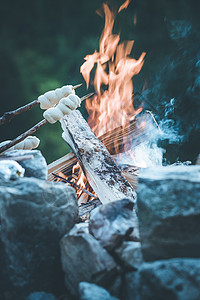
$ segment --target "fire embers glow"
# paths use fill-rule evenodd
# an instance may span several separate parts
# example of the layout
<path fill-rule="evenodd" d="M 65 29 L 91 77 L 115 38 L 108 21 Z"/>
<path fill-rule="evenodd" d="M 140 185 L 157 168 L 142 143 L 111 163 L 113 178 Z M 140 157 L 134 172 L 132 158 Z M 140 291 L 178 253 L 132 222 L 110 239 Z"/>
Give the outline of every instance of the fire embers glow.
<path fill-rule="evenodd" d="M 57 175 L 56 181 L 63 181 L 67 184 L 71 186 L 76 189 L 76 192 L 78 200 L 78 204 L 80 205 L 89 201 L 90 200 L 97 199 L 97 198 L 94 192 L 86 178 L 78 162 L 73 166 L 72 171 L 70 176 L 67 176 L 61 172 L 60 171 Z"/>
<path fill-rule="evenodd" d="M 133 104 L 133 84 L 132 80 L 133 76 L 139 73 L 143 65 L 144 61 L 145 53 L 142 53 L 138 60 L 130 57 L 134 41 L 130 41 L 120 42 L 120 35 L 112 33 L 115 19 L 115 15 L 109 8 L 107 4 L 103 4 L 103 7 L 105 15 L 105 26 L 100 39 L 99 46 L 99 51 L 85 57 L 85 62 L 81 67 L 81 72 L 85 80 L 88 88 L 90 80 L 90 75 L 92 70 L 96 65 L 96 69 L 94 79 L 94 87 L 97 94 L 92 99 L 88 99 L 86 103 L 86 108 L 89 114 L 88 123 L 97 136 L 99 136 L 115 128 L 128 123 L 134 119 L 137 114 L 141 112 L 142 108 L 135 110 Z M 118 12 L 127 7 L 130 1 L 125 1 L 118 11 Z"/>
<path fill-rule="evenodd" d="M 72 181 L 76 183 L 78 185 L 83 188 L 87 188 L 88 182 L 78 162 L 74 166 L 72 170 Z M 77 195 L 79 199 L 81 197 L 83 193 L 81 189 L 77 189 Z M 88 195 L 86 194 L 84 194 L 85 199 L 82 201 L 80 202 L 87 202 L 88 200 Z"/>

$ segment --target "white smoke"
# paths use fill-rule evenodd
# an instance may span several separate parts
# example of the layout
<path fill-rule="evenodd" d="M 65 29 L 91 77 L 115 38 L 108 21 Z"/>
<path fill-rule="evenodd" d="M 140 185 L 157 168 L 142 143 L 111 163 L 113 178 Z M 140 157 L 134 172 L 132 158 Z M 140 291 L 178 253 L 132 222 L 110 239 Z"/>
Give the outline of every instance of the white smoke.
<path fill-rule="evenodd" d="M 180 143 L 184 137 L 178 134 L 178 125 L 170 118 L 174 112 L 175 102 L 175 98 L 173 98 L 165 105 L 164 118 L 157 122 L 155 115 L 155 120 L 152 114 L 152 126 L 148 126 L 147 132 L 145 140 L 140 143 L 136 145 L 132 144 L 131 154 L 128 152 L 116 155 L 115 158 L 118 164 L 125 164 L 134 165 L 140 167 L 163 166 L 163 156 L 166 150 L 158 145 L 162 141 L 167 140 L 168 143 Z"/>

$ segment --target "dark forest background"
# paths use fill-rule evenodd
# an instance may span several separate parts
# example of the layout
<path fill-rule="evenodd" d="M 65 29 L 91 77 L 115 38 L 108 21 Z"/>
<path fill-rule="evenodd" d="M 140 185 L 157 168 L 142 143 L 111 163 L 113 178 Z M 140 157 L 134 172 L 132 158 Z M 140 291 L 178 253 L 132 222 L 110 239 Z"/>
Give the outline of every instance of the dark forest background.
<path fill-rule="evenodd" d="M 144 66 L 141 72 L 134 80 L 135 93 L 139 101 L 145 102 L 145 107 L 151 109 L 155 114 L 158 121 L 165 120 L 167 124 L 175 129 L 177 134 L 183 136 L 182 141 L 166 139 L 160 143 L 167 150 L 165 157 L 168 161 L 172 162 L 178 159 L 183 161 L 188 159 L 194 162 L 200 150 L 199 146 L 200 138 L 199 130 L 200 110 L 200 42 L 199 30 L 200 24 L 199 18 L 200 4 L 198 0 L 133 0 L 127 10 L 122 11 L 116 20 L 115 32 L 121 31 L 121 40 L 135 39 L 133 54 L 137 59 L 142 50 L 147 53 Z M 0 116 L 6 111 L 14 109 L 35 99 L 46 91 L 68 84 L 75 84 L 84 82 L 80 72 L 80 67 L 84 60 L 84 55 L 93 53 L 98 47 L 98 41 L 105 22 L 95 12 L 101 5 L 103 1 L 99 0 L 74 1 L 62 0 L 53 1 L 41 0 L 30 1 L 26 0 L 13 1 L 5 0 L 0 3 L 0 74 L 1 96 Z M 48 124 L 35 134 L 42 140 L 39 147 L 49 163 L 67 153 L 69 149 L 61 137 L 61 131 L 59 123 L 52 125 Z M 12 139 L 29 128 L 42 119 L 42 111 L 37 107 L 28 112 L 15 118 L 11 123 L 0 127 L 0 141 Z M 110 5 L 116 8 L 121 5 L 124 1 L 109 1 Z M 87 93 L 85 84 L 76 93 L 81 96 Z M 137 22 L 134 26 L 134 15 L 137 15 Z M 83 114 L 87 118 L 86 110 L 82 107 Z M 172 97 L 176 101 L 170 106 Z"/>

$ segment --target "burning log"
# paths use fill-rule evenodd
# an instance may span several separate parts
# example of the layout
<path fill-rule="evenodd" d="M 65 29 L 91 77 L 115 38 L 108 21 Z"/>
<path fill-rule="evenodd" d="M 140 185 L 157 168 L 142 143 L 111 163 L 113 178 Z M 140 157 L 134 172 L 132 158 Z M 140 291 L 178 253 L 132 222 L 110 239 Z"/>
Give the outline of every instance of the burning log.
<path fill-rule="evenodd" d="M 132 144 L 136 146 L 146 140 L 148 133 L 148 128 L 154 126 L 154 121 L 149 113 L 146 113 L 138 117 L 133 121 L 125 126 L 121 126 L 110 131 L 99 137 L 99 140 L 103 142 L 110 154 L 116 154 L 116 147 L 118 152 L 122 152 L 128 150 L 128 146 L 124 147 L 124 141 L 125 140 L 131 140 Z M 73 167 L 76 163 L 77 159 L 73 152 L 68 154 L 53 162 L 48 166 L 48 180 L 53 182 L 54 178 L 52 172 L 56 173 L 63 172 L 66 176 L 70 176 Z M 136 181 L 138 170 L 138 168 L 134 166 L 123 166 L 123 169 L 119 166 L 123 174 L 130 183 L 136 186 Z M 131 145 L 129 142 L 129 148 Z M 123 133 L 124 135 L 124 140 L 123 139 Z"/>
<path fill-rule="evenodd" d="M 63 139 L 67 142 L 78 159 L 85 174 L 91 186 L 101 201 L 103 203 L 107 203 L 112 201 L 119 200 L 124 198 L 128 198 L 134 201 L 136 194 L 131 186 L 122 174 L 120 170 L 117 166 L 106 148 L 99 140 L 94 134 L 87 123 L 84 119 L 79 111 L 73 111 L 71 114 L 63 118 L 61 122 L 63 131 Z"/>
<path fill-rule="evenodd" d="M 58 173 L 62 173 L 67 176 L 71 176 L 72 169 L 73 167 L 77 162 L 78 161 L 76 157 L 73 152 L 72 152 L 68 154 L 55 161 L 48 166 L 48 181 L 54 181 L 55 177 L 54 173 L 52 172 Z M 137 184 L 137 179 L 139 172 L 139 168 L 135 166 L 129 165 L 124 165 L 118 165 L 119 169 L 120 169 L 122 174 L 135 190 L 136 190 Z"/>

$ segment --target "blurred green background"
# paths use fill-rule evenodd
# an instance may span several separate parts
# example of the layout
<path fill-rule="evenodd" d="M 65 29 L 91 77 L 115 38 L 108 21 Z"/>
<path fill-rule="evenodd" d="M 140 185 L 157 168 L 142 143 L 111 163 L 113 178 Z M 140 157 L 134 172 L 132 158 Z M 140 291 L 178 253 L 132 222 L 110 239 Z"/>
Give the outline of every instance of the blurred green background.
<path fill-rule="evenodd" d="M 0 73 L 1 97 L 0 116 L 6 111 L 12 110 L 33 100 L 47 91 L 68 84 L 76 84 L 85 82 L 80 73 L 80 67 L 84 61 L 84 56 L 93 53 L 98 47 L 98 41 L 105 22 L 95 12 L 101 5 L 103 1 L 97 0 L 76 1 L 60 0 L 55 1 L 39 0 L 32 1 L 26 0 L 13 1 L 9 0 L 1 1 L 0 18 Z M 133 55 L 137 58 L 142 51 L 147 51 L 145 64 L 141 72 L 135 80 L 135 91 L 141 91 L 145 83 L 150 86 L 166 62 L 165 58 L 176 49 L 177 45 L 170 36 L 168 28 L 171 20 L 181 19 L 189 21 L 198 26 L 199 20 L 199 1 L 192 1 L 184 0 L 180 1 L 146 0 L 131 1 L 129 8 L 120 13 L 116 21 L 115 32 L 121 31 L 121 39 L 135 39 Z M 39 148 L 49 163 L 67 153 L 69 149 L 61 137 L 61 131 L 59 122 L 53 126 L 49 124 L 40 129 L 36 134 L 41 140 Z M 42 112 L 38 106 L 30 111 L 15 118 L 11 123 L 0 127 L 0 137 L 1 141 L 13 138 L 25 131 L 42 119 Z M 76 91 L 80 97 L 88 92 L 84 83 L 84 85 Z M 124 1 L 108 1 L 115 9 L 121 5 Z M 133 21 L 135 13 L 137 17 L 137 23 L 135 26 Z M 82 107 L 83 114 L 87 118 L 86 110 Z"/>

